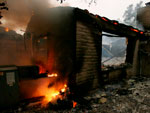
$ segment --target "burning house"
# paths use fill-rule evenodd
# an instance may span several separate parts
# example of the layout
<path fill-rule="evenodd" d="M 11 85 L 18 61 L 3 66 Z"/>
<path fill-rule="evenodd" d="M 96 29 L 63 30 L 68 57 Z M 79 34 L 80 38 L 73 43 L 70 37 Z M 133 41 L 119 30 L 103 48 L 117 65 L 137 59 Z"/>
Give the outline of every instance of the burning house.
<path fill-rule="evenodd" d="M 20 95 L 24 98 L 40 97 L 41 95 L 44 99 L 42 101 L 44 105 L 55 100 L 59 99 L 63 99 L 66 95 L 70 94 L 74 94 L 75 97 L 81 96 L 87 93 L 91 90 L 102 86 L 103 83 L 112 79 L 113 78 L 125 78 L 129 76 L 137 74 L 138 68 L 137 69 L 138 53 L 138 46 L 139 40 L 143 40 L 147 38 L 144 32 L 127 25 L 121 24 L 116 21 L 109 20 L 105 17 L 101 17 L 97 15 L 93 15 L 86 10 L 82 10 L 77 8 L 67 7 L 58 7 L 45 10 L 39 13 L 34 13 L 27 27 L 24 37 L 23 44 L 20 46 L 24 48 L 21 52 L 24 52 L 28 58 L 30 58 L 29 62 L 25 67 L 19 64 L 17 68 L 19 77 Z M 125 64 L 130 64 L 130 66 L 124 65 L 118 67 L 112 68 L 112 70 L 102 68 L 101 60 L 102 44 L 102 36 L 105 35 L 101 32 L 106 32 L 120 37 L 126 37 L 127 41 L 126 57 Z"/>
<path fill-rule="evenodd" d="M 143 32 L 126 25 L 120 24 L 116 21 L 112 21 L 104 17 L 96 16 L 91 14 L 87 11 L 81 10 L 76 8 L 66 7 L 60 7 L 46 10 L 42 13 L 35 13 L 31 19 L 28 25 L 25 36 L 25 42 L 27 42 L 27 50 L 30 51 L 33 62 L 34 65 L 38 65 L 40 68 L 40 73 L 47 73 L 52 74 L 56 72 L 62 81 L 66 81 L 70 89 L 76 92 L 80 90 L 81 93 L 78 95 L 82 95 L 92 89 L 99 87 L 103 80 L 103 74 L 108 77 L 115 75 L 117 78 L 123 75 L 127 76 L 130 75 L 135 74 L 138 69 L 135 67 L 138 65 L 133 65 L 132 69 L 128 68 L 115 69 L 113 72 L 106 71 L 107 74 L 101 70 L 101 57 L 102 35 L 102 31 L 110 33 L 122 37 L 127 37 L 128 41 L 126 57 L 126 63 L 134 64 L 138 59 L 136 58 L 137 50 L 135 53 L 137 40 L 144 36 Z"/>
<path fill-rule="evenodd" d="M 58 81 L 62 82 L 67 83 L 69 88 L 70 88 L 71 92 L 77 90 L 81 92 L 79 95 L 83 95 L 83 94 L 91 89 L 95 88 L 99 86 L 98 82 L 99 82 L 101 66 L 101 30 L 99 29 L 93 24 L 94 20 L 85 12 L 78 9 L 68 7 L 64 8 L 64 7 L 49 9 L 43 13 L 38 14 L 34 14 L 29 23 L 26 31 L 25 38 L 28 45 L 27 51 L 31 51 L 31 57 L 34 65 L 38 65 L 40 70 L 40 74 L 45 73 L 52 74 L 56 73 L 58 76 Z M 86 19 L 84 20 L 81 19 Z"/>

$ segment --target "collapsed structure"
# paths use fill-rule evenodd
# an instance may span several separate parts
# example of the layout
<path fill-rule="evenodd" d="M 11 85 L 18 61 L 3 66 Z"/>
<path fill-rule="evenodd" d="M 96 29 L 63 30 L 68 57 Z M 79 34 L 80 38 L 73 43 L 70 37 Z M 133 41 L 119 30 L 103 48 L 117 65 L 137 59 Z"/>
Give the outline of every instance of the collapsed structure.
<path fill-rule="evenodd" d="M 135 75 L 140 75 L 139 70 L 140 66 L 138 62 L 139 58 L 138 54 L 139 48 L 139 41 L 143 41 L 148 39 L 149 35 L 145 34 L 144 32 L 129 26 L 110 20 L 105 17 L 101 17 L 97 15 L 93 15 L 86 10 L 82 10 L 77 8 L 67 7 L 58 7 L 45 10 L 41 13 L 37 13 L 33 15 L 27 27 L 22 46 L 24 47 L 24 52 L 30 59 L 32 63 L 31 64 L 36 66 L 18 66 L 20 88 L 22 88 L 22 85 L 28 85 L 29 80 L 41 77 L 48 77 L 44 75 L 50 74 L 50 76 L 58 74 L 58 79 L 57 79 L 51 83 L 48 83 L 47 89 L 50 87 L 55 87 L 55 83 L 59 84 L 60 80 L 66 88 L 66 83 L 69 88 L 72 93 L 73 91 L 76 95 L 80 96 L 95 88 L 102 86 L 104 82 L 112 81 L 110 80 L 115 79 L 126 78 Z M 125 64 L 118 67 L 112 67 L 111 70 L 107 69 L 106 70 L 102 69 L 101 62 L 102 41 L 103 31 L 109 33 L 122 37 L 126 37 L 128 41 L 126 53 L 126 59 Z M 27 90 L 23 89 L 24 92 L 30 92 L 26 89 Z M 55 92 L 55 97 L 59 94 Z M 29 73 L 33 74 L 30 77 Z M 6 78 L 10 80 L 10 77 Z M 38 96 L 43 96 L 42 94 Z M 38 68 L 34 67 L 38 66 Z M 78 93 L 80 90 L 80 94 Z M 32 88 L 35 89 L 35 87 Z"/>
<path fill-rule="evenodd" d="M 94 88 L 98 86 L 98 83 L 102 83 L 101 64 L 101 57 L 102 35 L 102 31 L 106 32 L 122 37 L 128 37 L 128 42 L 126 59 L 126 63 L 130 63 L 131 65 L 137 61 L 136 57 L 135 52 L 137 40 L 144 39 L 144 33 L 132 27 L 121 24 L 116 21 L 112 21 L 104 17 L 101 17 L 97 15 L 93 15 L 89 13 L 89 12 L 85 10 L 81 10 L 77 8 L 65 7 L 56 8 L 50 9 L 41 14 L 36 14 L 32 17 L 30 22 L 27 28 L 26 35 L 26 39 L 32 39 L 32 47 L 28 47 L 33 49 L 33 59 L 41 60 L 46 66 L 48 71 L 56 71 L 62 74 L 62 76 L 66 76 L 78 86 L 82 86 L 81 90 L 86 89 Z M 134 65 L 134 71 L 139 70 Z M 122 73 L 130 74 L 126 71 Z M 120 72 L 118 76 L 121 76 L 122 72 L 121 72 Z M 36 65 L 36 60 L 35 63 Z"/>

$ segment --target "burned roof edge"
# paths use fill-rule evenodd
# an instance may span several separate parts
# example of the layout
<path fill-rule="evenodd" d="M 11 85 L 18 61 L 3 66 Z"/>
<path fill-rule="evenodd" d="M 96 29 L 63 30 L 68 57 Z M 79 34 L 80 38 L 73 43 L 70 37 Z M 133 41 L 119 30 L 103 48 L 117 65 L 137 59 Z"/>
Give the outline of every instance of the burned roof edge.
<path fill-rule="evenodd" d="M 72 18 L 75 20 L 80 20 L 85 22 L 90 23 L 97 27 L 100 31 L 103 31 L 111 33 L 117 35 L 127 37 L 137 37 L 141 39 L 144 39 L 139 37 L 145 37 L 145 36 L 144 32 L 132 27 L 133 26 L 127 26 L 129 25 L 122 24 L 117 21 L 108 19 L 109 18 L 98 16 L 100 15 L 95 15 L 91 13 L 88 12 L 88 10 L 83 10 L 78 8 L 70 7 L 55 7 L 53 8 L 49 8 L 45 13 L 48 11 L 49 13 L 49 11 L 54 13 L 54 15 L 58 14 L 60 16 L 56 16 L 61 18 L 58 19 L 62 19 L 65 15 L 66 16 L 72 15 Z M 46 13 L 45 15 L 47 15 Z"/>
<path fill-rule="evenodd" d="M 84 10 L 77 8 L 75 8 L 75 10 L 77 18 L 81 20 L 81 21 L 85 21 L 85 22 L 94 24 L 96 27 L 103 31 L 108 32 L 113 34 L 122 36 L 127 37 L 137 37 L 141 39 L 143 39 L 139 37 L 145 37 L 144 32 L 135 28 L 131 26 L 130 26 L 120 23 L 119 22 L 115 20 L 111 20 L 105 17 L 102 17 L 98 15 L 95 15 L 91 13 L 90 14 L 88 10 Z"/>

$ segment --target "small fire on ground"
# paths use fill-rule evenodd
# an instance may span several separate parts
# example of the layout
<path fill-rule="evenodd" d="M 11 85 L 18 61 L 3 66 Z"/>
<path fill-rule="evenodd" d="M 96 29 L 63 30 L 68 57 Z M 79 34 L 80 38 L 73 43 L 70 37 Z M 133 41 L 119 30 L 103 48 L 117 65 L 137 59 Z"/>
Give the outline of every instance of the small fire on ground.
<path fill-rule="evenodd" d="M 57 79 L 55 78 L 55 80 L 54 80 L 52 86 L 50 82 L 48 87 L 47 85 L 47 88 L 44 88 L 45 91 L 43 91 L 44 93 L 44 99 L 42 101 L 42 106 L 44 107 L 48 106 L 46 105 L 51 102 L 52 103 L 57 103 L 58 98 L 59 99 L 62 100 L 67 97 L 66 96 L 67 91 L 69 91 L 69 88 L 68 88 L 66 83 L 65 82 L 57 81 Z M 53 74 L 47 74 L 47 77 L 49 77 L 49 79 L 54 79 L 53 77 L 58 77 L 59 76 L 55 73 L 51 73 Z M 43 90 L 42 88 L 41 90 Z"/>
<path fill-rule="evenodd" d="M 65 101 L 68 101 L 70 103 L 71 101 L 72 105 L 70 106 L 75 107 L 76 107 L 77 104 L 78 103 L 72 100 L 68 100 L 68 96 L 71 94 L 68 85 L 67 87 L 68 80 L 67 82 L 67 78 L 65 78 L 60 75 L 57 74 L 59 73 L 49 71 L 45 65 L 38 65 L 39 67 L 39 75 L 45 74 L 47 75 L 43 77 L 45 78 L 38 79 L 35 83 L 39 85 L 36 88 L 36 90 L 33 95 L 30 96 L 34 97 L 38 97 L 42 96 L 44 98 L 39 102 L 41 103 L 41 107 L 48 107 L 52 104 L 54 105 L 61 104 L 58 102 L 63 101 L 61 102 Z"/>
<path fill-rule="evenodd" d="M 44 94 L 45 98 L 42 100 L 42 106 L 46 107 L 49 102 L 53 103 L 57 103 L 55 102 L 59 99 L 63 100 L 65 98 L 65 94 L 63 93 L 65 93 L 67 89 L 67 85 L 65 84 L 61 86 L 62 87 L 58 89 L 52 88 L 50 88 L 50 89 L 46 91 L 45 96 Z"/>
<path fill-rule="evenodd" d="M 53 103 L 57 104 L 57 101 L 58 99 L 63 100 L 67 98 L 67 94 L 68 96 L 70 94 L 69 89 L 66 83 L 64 83 L 58 82 L 58 84 L 57 82 L 58 86 L 54 86 L 50 88 L 49 87 L 45 93 L 44 97 L 45 97 L 42 101 L 42 105 L 43 107 L 47 107 L 48 103 Z M 48 74 L 46 75 L 50 78 L 53 77 L 57 77 L 59 76 L 55 73 L 51 73 L 53 74 Z M 76 101 L 72 101 L 72 106 L 74 109 L 77 105 L 77 102 Z"/>

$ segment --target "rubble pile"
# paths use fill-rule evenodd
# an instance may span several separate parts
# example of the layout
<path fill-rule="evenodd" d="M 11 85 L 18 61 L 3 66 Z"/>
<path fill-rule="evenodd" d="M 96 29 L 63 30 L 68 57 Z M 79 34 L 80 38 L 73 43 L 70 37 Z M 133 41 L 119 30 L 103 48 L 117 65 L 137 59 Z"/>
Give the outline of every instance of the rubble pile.
<path fill-rule="evenodd" d="M 25 106 L 19 106 L 18 108 L 11 110 L 8 111 L 8 110 L 1 112 L 4 113 L 12 112 L 15 113 L 94 113 L 92 112 L 99 113 L 149 113 L 150 109 L 150 78 L 140 77 L 134 77 L 130 79 L 126 80 L 123 80 L 117 83 L 111 83 L 106 85 L 102 88 L 94 91 L 89 94 L 81 99 L 78 99 L 76 107 L 71 107 L 73 108 L 67 107 L 67 103 L 66 105 L 66 109 L 53 109 L 52 107 L 48 108 L 40 108 L 37 103 L 36 106 L 28 107 L 24 105 Z M 65 105 L 64 103 L 63 107 Z"/>

